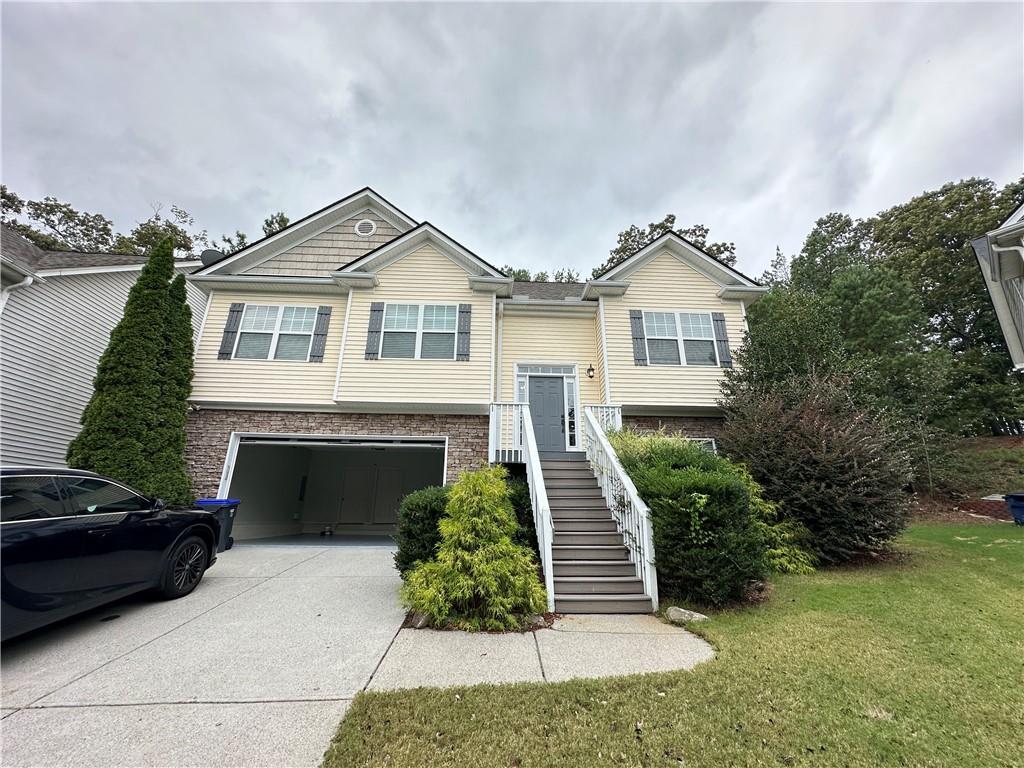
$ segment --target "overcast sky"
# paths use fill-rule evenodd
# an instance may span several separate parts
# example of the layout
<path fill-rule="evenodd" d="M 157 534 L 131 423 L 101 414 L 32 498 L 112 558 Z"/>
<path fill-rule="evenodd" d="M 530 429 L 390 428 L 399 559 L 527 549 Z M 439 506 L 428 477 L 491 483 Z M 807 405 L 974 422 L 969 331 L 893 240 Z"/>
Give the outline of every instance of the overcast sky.
<path fill-rule="evenodd" d="M 714 238 L 736 242 L 740 269 L 757 276 L 779 246 L 795 253 L 816 218 L 833 209 L 866 216 L 950 180 L 981 175 L 1005 184 L 1024 168 L 1024 4 L 753 5 L 490 5 L 6 4 L 2 7 L 2 180 L 23 197 L 54 195 L 84 210 L 105 213 L 126 231 L 159 203 L 184 206 L 213 235 L 240 229 L 257 236 L 264 216 L 280 208 L 294 220 L 367 184 L 418 220 L 428 220 L 491 262 L 552 269 L 568 264 L 586 274 L 606 257 L 621 229 L 676 213 L 681 224 L 705 223 Z"/>

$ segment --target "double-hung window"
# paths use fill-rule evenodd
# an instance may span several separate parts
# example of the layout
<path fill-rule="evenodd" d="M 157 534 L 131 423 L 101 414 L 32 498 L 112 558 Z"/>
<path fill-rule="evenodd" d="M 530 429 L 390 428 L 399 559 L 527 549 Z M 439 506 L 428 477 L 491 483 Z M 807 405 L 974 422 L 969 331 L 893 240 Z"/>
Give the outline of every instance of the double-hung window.
<path fill-rule="evenodd" d="M 238 359 L 308 361 L 309 354 L 317 313 L 317 307 L 261 305 L 249 304 L 245 308 L 240 325 L 234 357 Z"/>
<path fill-rule="evenodd" d="M 380 358 L 409 358 L 454 360 L 455 356 L 458 306 L 452 305 L 385 304 L 380 354 Z"/>
<path fill-rule="evenodd" d="M 718 361 L 711 313 L 680 312 L 644 312 L 644 329 L 646 338 L 648 361 L 653 365 L 718 366 Z"/>

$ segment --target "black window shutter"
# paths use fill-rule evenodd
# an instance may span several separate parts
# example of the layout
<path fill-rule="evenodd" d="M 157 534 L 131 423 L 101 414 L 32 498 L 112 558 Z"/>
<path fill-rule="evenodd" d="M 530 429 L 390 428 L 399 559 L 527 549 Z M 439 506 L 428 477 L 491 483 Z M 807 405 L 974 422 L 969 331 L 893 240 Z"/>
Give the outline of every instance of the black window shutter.
<path fill-rule="evenodd" d="M 245 305 L 244 303 L 232 303 L 230 306 L 222 337 L 221 345 L 218 351 L 218 359 L 230 359 L 233 353 L 238 332 Z"/>
<path fill-rule="evenodd" d="M 724 313 L 718 312 L 713 312 L 712 316 L 714 333 L 720 365 L 725 368 L 729 368 L 733 367 Z"/>
<path fill-rule="evenodd" d="M 379 358 L 380 338 L 383 324 L 384 306 L 384 302 L 371 302 L 366 348 L 365 351 L 365 359 L 370 360 L 375 360 Z"/>
<path fill-rule="evenodd" d="M 468 361 L 470 357 L 471 304 L 460 304 L 458 311 L 457 340 L 456 351 L 456 360 L 461 361 Z"/>
<path fill-rule="evenodd" d="M 641 310 L 631 309 L 629 312 L 635 365 L 640 366 L 646 366 L 648 363 L 646 347 L 643 314 Z"/>
<path fill-rule="evenodd" d="M 332 308 L 329 306 L 320 306 L 317 313 L 315 325 L 312 338 L 309 358 L 309 362 L 323 362 Z"/>

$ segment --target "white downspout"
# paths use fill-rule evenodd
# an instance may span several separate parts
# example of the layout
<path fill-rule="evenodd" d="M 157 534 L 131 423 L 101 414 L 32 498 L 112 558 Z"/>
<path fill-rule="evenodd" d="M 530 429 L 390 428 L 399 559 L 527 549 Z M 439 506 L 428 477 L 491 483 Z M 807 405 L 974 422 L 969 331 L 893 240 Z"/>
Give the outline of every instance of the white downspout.
<path fill-rule="evenodd" d="M 501 402 L 502 384 L 503 350 L 503 314 L 504 302 L 497 302 L 497 349 L 496 353 L 497 361 L 495 379 L 495 390 L 493 393 L 493 402 Z"/>

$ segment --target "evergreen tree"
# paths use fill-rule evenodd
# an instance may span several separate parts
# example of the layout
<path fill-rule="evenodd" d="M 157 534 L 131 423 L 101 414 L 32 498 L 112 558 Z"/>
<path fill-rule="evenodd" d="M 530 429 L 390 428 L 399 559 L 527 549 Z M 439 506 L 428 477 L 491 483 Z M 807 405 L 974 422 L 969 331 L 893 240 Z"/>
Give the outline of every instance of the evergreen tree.
<path fill-rule="evenodd" d="M 192 502 L 191 487 L 185 464 L 185 430 L 193 369 L 192 313 L 187 301 L 184 275 L 178 274 L 170 284 L 165 329 L 165 354 L 163 359 L 162 394 L 160 408 L 161 424 L 154 435 L 153 484 L 157 494 L 171 504 L 184 505 Z"/>
<path fill-rule="evenodd" d="M 167 328 L 169 298 L 168 285 L 173 275 L 173 247 L 169 238 L 154 249 L 129 293 L 122 319 L 112 331 L 108 345 L 99 361 L 93 394 L 81 417 L 82 430 L 69 446 L 67 457 L 69 466 L 91 470 L 117 479 L 148 495 L 156 496 L 162 493 L 154 467 L 155 445 L 165 423 L 163 378 L 166 374 L 168 353 Z"/>

